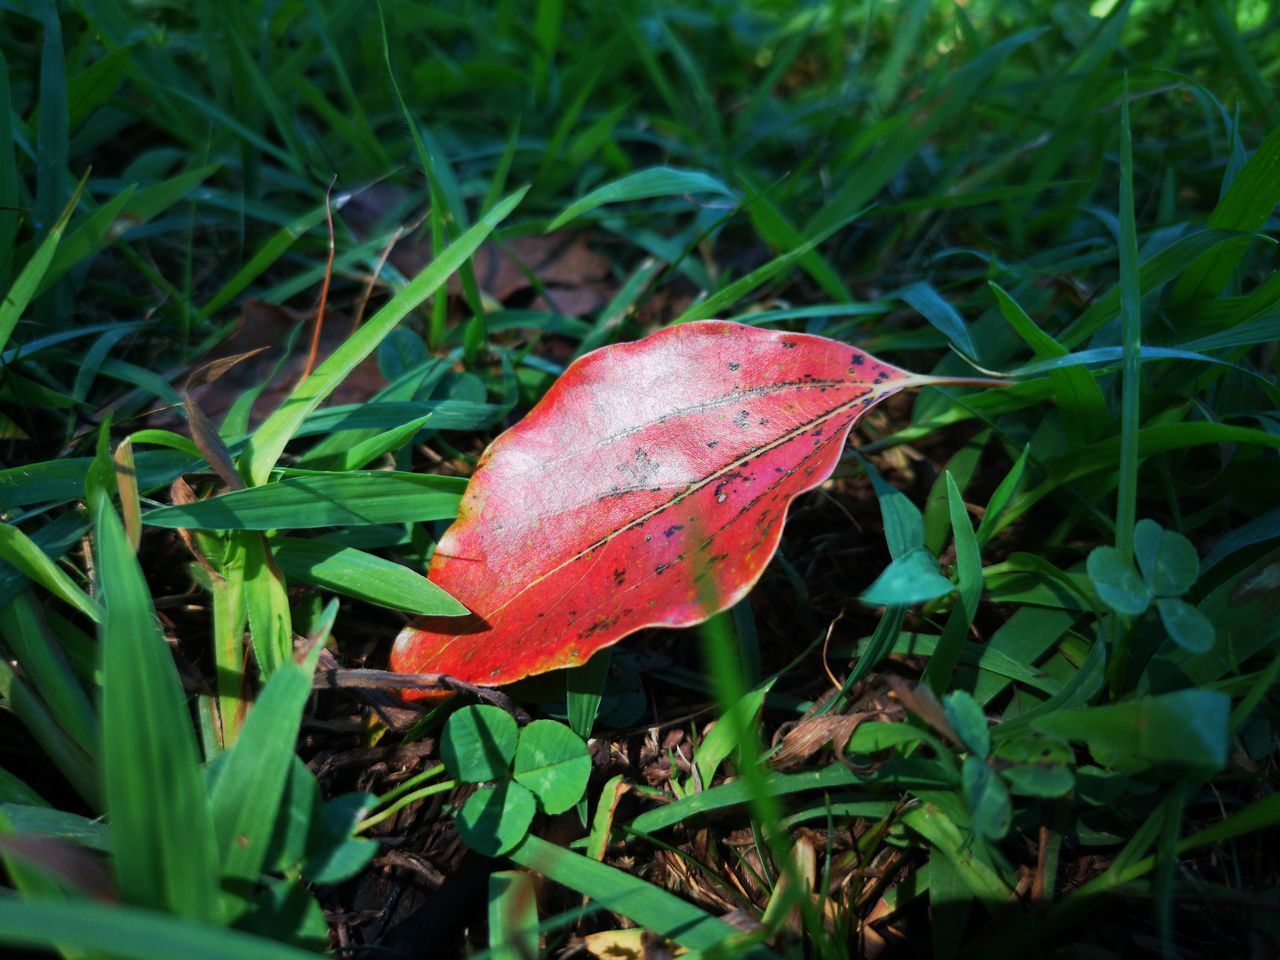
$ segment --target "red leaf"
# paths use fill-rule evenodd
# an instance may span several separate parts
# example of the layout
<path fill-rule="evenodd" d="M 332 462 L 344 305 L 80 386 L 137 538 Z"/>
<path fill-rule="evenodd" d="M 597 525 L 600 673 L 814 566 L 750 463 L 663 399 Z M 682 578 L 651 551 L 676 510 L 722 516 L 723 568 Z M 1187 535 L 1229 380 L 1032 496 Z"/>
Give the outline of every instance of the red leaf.
<path fill-rule="evenodd" d="M 667 328 L 637 342 L 602 348 L 576 361 L 523 420 L 494 441 L 479 462 L 454 523 L 438 545 L 428 576 L 473 611 L 466 618 L 422 618 L 400 633 L 390 663 L 400 673 L 445 673 L 474 684 L 495 685 L 585 662 L 595 652 L 646 626 L 690 626 L 735 603 L 750 590 L 777 549 L 788 504 L 832 474 L 852 425 L 870 406 L 908 387 L 947 381 L 907 373 L 845 344 L 816 336 L 776 332 L 724 321 L 706 321 Z"/>

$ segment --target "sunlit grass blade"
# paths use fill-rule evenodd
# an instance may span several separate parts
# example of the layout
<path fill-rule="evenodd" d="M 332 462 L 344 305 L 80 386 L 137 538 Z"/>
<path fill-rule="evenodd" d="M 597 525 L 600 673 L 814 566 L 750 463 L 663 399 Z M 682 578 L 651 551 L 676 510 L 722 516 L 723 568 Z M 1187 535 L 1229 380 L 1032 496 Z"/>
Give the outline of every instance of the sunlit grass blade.
<path fill-rule="evenodd" d="M 235 491 L 195 503 L 157 508 L 142 515 L 143 523 L 172 528 L 256 530 L 297 529 L 362 524 L 394 523 L 453 518 L 467 483 L 461 478 L 379 471 L 343 473 L 294 475 L 264 486 Z"/>
<path fill-rule="evenodd" d="M 315 539 L 277 537 L 271 539 L 276 564 L 287 577 L 395 610 L 430 616 L 460 616 L 467 613 L 466 608 L 425 577 L 403 565 L 354 548 Z"/>
<path fill-rule="evenodd" d="M 170 911 L 198 921 L 214 918 L 218 901 L 217 868 L 210 815 L 189 711 L 171 655 L 155 618 L 149 588 L 127 539 L 122 524 L 104 496 L 96 506 L 95 557 L 104 610 L 100 633 L 103 678 L 101 759 L 107 807 L 112 827 L 113 866 L 121 892 L 127 902 Z"/>
<path fill-rule="evenodd" d="M 274 671 L 250 709 L 236 744 L 225 753 L 208 801 L 219 850 L 223 877 L 254 883 L 263 868 L 289 771 L 304 708 L 311 693 L 311 681 L 325 638 L 317 638 L 301 662 L 290 656 Z M 336 613 L 336 600 L 331 606 Z"/>
<path fill-rule="evenodd" d="M 323 362 L 313 372 L 254 433 L 244 454 L 242 470 L 252 487 L 264 483 L 290 440 L 307 415 L 316 408 L 407 314 L 438 289 L 513 210 L 528 191 L 524 188 L 508 196 L 434 260 Z"/>
<path fill-rule="evenodd" d="M 30 579 L 96 622 L 101 619 L 101 607 L 91 598 L 34 542 L 19 528 L 3 523 L 0 527 L 0 557 Z"/>
<path fill-rule="evenodd" d="M 18 321 L 39 290 L 46 273 L 56 253 L 85 184 L 82 179 L 65 207 L 9 289 L 0 303 L 0 351 L 6 346 Z"/>

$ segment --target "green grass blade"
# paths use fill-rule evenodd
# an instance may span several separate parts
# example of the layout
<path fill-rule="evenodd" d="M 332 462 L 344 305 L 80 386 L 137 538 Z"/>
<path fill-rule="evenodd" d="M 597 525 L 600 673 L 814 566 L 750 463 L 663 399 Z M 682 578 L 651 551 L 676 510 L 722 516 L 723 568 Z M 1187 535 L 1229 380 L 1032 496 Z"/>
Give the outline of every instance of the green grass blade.
<path fill-rule="evenodd" d="M 29 590 L 23 590 L 11 601 L 0 607 L 0 631 L 6 652 L 21 669 L 23 676 L 49 708 L 61 727 L 77 746 L 88 754 L 92 754 L 98 742 L 98 721 L 89 697 L 47 624 L 43 612 Z"/>
<path fill-rule="evenodd" d="M 0 894 L 0 943 L 52 950 L 74 948 L 138 960 L 169 960 L 178 955 L 190 960 L 315 960 L 316 954 L 264 938 L 135 907 L 83 900 L 20 898 L 6 892 Z"/>
<path fill-rule="evenodd" d="M 537 957 L 539 940 L 537 898 L 533 877 L 526 871 L 499 871 L 490 875 L 488 890 L 489 947 L 490 960 L 524 960 Z"/>
<path fill-rule="evenodd" d="M 827 231 L 858 209 L 865 207 L 917 153 L 938 128 L 962 109 L 983 86 L 996 68 L 1016 50 L 1041 34 L 1043 28 L 1021 32 L 992 45 L 972 61 L 950 75 L 944 91 L 925 105 L 916 107 L 910 115 L 916 121 L 897 125 L 878 147 L 873 155 L 854 169 L 842 172 L 844 183 L 836 193 L 808 223 L 804 231 L 810 235 Z"/>
<path fill-rule="evenodd" d="M 204 305 L 196 314 L 195 321 L 203 321 L 224 307 L 281 258 L 297 240 L 318 224 L 326 220 L 326 208 L 323 204 L 282 227 L 259 248 L 255 253 Z"/>
<path fill-rule="evenodd" d="M 509 855 L 513 861 L 554 881 L 590 897 L 611 910 L 691 950 L 729 949 L 735 957 L 765 959 L 777 956 L 763 946 L 749 944 L 745 936 L 725 922 L 708 914 L 658 887 L 617 869 L 592 860 L 531 835 Z"/>
<path fill-rule="evenodd" d="M 1212 230 L 1234 230 L 1248 233 L 1262 229 L 1280 200 L 1280 125 L 1271 132 L 1236 176 L 1208 219 L 1207 227 Z M 1232 240 L 1213 251 L 1201 256 L 1183 272 L 1173 292 L 1171 303 L 1178 305 L 1210 297 L 1222 290 L 1249 247 L 1252 239 L 1245 237 Z"/>
<path fill-rule="evenodd" d="M 0 524 L 0 558 L 60 599 L 96 622 L 101 620 L 101 607 L 91 598 L 30 538 L 18 528 L 7 524 Z"/>
<path fill-rule="evenodd" d="M 548 223 L 546 231 L 556 230 L 580 216 L 605 205 L 641 199 L 699 194 L 713 194 L 733 198 L 738 194 L 719 179 L 705 172 L 667 167 L 654 167 L 638 171 L 605 184 L 572 203 Z"/>
<path fill-rule="evenodd" d="M 100 629 L 103 680 L 101 757 L 107 807 L 112 827 L 113 862 L 121 894 L 127 902 L 173 912 L 191 919 L 208 920 L 214 916 L 218 898 L 217 864 L 210 817 L 190 714 L 172 657 L 155 618 L 150 592 L 121 523 L 104 495 L 100 495 L 96 510 L 95 536 L 96 564 L 105 614 Z"/>
<path fill-rule="evenodd" d="M 354 548 L 331 543 L 322 540 L 277 537 L 271 538 L 276 564 L 286 577 L 392 609 L 421 615 L 444 616 L 462 616 L 468 612 L 464 606 L 422 575 L 400 564 Z"/>
<path fill-rule="evenodd" d="M 67 225 L 84 187 L 83 179 L 65 208 L 7 292 L 0 306 L 0 351 L 6 346 L 18 321 L 38 291 L 61 242 Z"/>
<path fill-rule="evenodd" d="M 163 507 L 143 513 L 143 523 L 170 528 L 244 530 L 302 529 L 334 526 L 397 523 L 454 518 L 467 482 L 462 478 L 381 471 L 289 476 L 277 482 L 228 493 L 192 504 Z"/>
<path fill-rule="evenodd" d="M 241 469 L 252 487 L 263 484 L 291 439 L 304 420 L 389 333 L 399 322 L 443 284 L 515 208 L 527 191 L 527 187 L 508 196 L 435 259 L 311 373 L 254 433 L 244 454 Z"/>
<path fill-rule="evenodd" d="M 235 536 L 243 557 L 246 613 L 249 621 L 252 647 L 260 670 L 267 677 L 289 660 L 292 649 L 292 617 L 284 576 L 274 562 L 264 534 L 252 531 L 246 531 Z"/>
<path fill-rule="evenodd" d="M 40 110 L 38 130 L 36 193 L 36 216 L 42 236 L 46 235 L 57 219 L 59 211 L 64 207 L 68 193 L 66 179 L 69 166 L 69 146 L 67 80 L 62 34 L 57 5 L 53 0 L 47 0 L 41 7 L 40 19 L 43 27 L 43 41 L 40 62 L 39 92 Z"/>
<path fill-rule="evenodd" d="M 15 121 L 13 110 L 7 61 L 0 50 L 0 289 L 7 289 L 12 270 L 10 259 L 16 240 L 19 220 L 19 202 L 17 162 L 12 126 Z"/>
<path fill-rule="evenodd" d="M 249 711 L 236 744 L 226 752 L 208 802 L 217 841 L 224 877 L 254 883 L 263 868 L 289 773 L 304 708 L 311 694 L 312 678 L 323 644 L 316 641 L 302 663 L 289 656 L 270 677 Z"/>
<path fill-rule="evenodd" d="M 947 500 L 954 540 L 959 600 L 949 615 L 937 647 L 925 670 L 921 681 L 940 694 L 949 689 L 955 666 L 959 661 L 964 643 L 977 612 L 983 584 L 983 575 L 979 544 L 970 521 L 959 489 L 949 471 L 945 474 L 947 485 Z"/>

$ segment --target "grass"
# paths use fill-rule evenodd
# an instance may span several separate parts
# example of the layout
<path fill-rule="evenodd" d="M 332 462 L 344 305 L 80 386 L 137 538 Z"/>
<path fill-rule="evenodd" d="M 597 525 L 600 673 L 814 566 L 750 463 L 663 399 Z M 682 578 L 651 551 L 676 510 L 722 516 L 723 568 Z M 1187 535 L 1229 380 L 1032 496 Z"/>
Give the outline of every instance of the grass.
<path fill-rule="evenodd" d="M 1280 282 L 1273 267 L 1280 166 L 1276 9 L 1261 0 L 1214 3 L 713 2 L 494 3 L 62 4 L 0 4 L 0 511 L 0 863 L 0 942 L 65 956 L 259 956 L 418 951 L 515 957 L 626 945 L 630 923 L 709 955 L 1002 957 L 1063 950 L 1172 957 L 1274 950 L 1277 625 Z M 972 376 L 972 363 L 1019 378 L 998 392 L 934 388 L 869 414 L 834 479 L 796 505 L 780 553 L 751 597 L 703 631 L 638 635 L 580 669 L 503 689 L 496 699 L 521 719 L 556 717 L 593 745 L 594 773 L 575 809 L 546 818 L 497 862 L 466 853 L 451 823 L 470 789 L 435 780 L 448 718 L 484 690 L 409 712 L 378 670 L 407 612 L 455 612 L 454 601 L 419 578 L 484 445 L 529 409 L 577 354 L 712 315 L 837 338 L 916 371 Z M 933 555 L 959 590 L 924 602 L 857 602 L 893 561 Z"/>

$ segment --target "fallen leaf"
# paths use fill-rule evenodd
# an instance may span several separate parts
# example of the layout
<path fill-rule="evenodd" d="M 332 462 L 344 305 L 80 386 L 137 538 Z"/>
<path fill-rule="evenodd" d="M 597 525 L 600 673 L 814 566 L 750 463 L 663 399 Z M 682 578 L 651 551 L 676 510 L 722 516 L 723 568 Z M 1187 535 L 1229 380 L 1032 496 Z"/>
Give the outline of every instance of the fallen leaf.
<path fill-rule="evenodd" d="M 822 483 L 834 470 L 853 424 L 870 406 L 908 387 L 976 382 L 914 375 L 837 341 L 717 321 L 672 326 L 636 342 L 602 348 L 576 361 L 523 420 L 498 438 L 482 456 L 461 503 L 458 519 L 442 538 L 432 560 L 429 577 L 473 611 L 470 617 L 420 619 L 400 633 L 391 655 L 394 671 L 447 674 L 478 685 L 499 685 L 549 670 L 583 664 L 596 651 L 645 626 L 688 627 L 735 603 L 749 591 L 776 551 L 788 506 L 796 496 Z"/>

